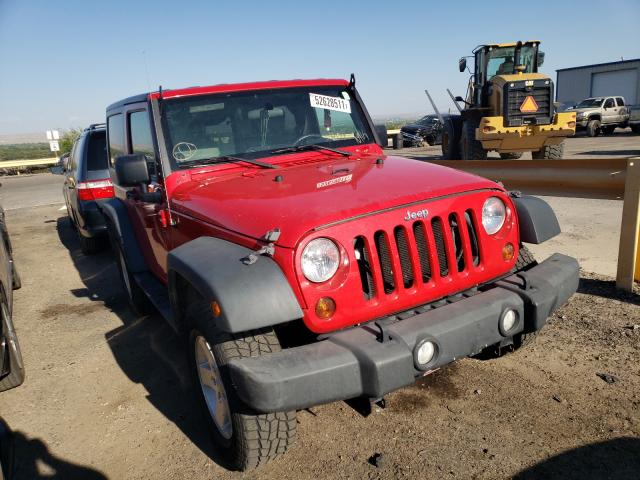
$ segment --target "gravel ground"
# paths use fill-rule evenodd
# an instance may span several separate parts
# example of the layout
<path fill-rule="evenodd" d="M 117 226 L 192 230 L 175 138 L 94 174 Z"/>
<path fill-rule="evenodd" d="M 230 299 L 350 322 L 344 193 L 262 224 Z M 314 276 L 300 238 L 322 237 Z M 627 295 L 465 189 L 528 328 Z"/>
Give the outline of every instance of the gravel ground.
<path fill-rule="evenodd" d="M 136 320 L 129 312 L 119 288 L 116 268 L 108 252 L 85 258 L 64 215 L 57 205 L 8 211 L 7 218 L 24 287 L 15 294 L 15 321 L 25 358 L 28 378 L 23 386 L 0 395 L 0 414 L 16 432 L 18 479 L 49 478 L 217 478 L 312 479 L 323 478 L 510 478 L 617 479 L 638 478 L 640 463 L 640 290 L 628 295 L 615 292 L 612 279 L 583 272 L 579 291 L 553 318 L 531 347 L 495 360 L 465 359 L 387 397 L 387 406 L 364 419 L 343 401 L 298 412 L 298 442 L 287 455 L 257 471 L 244 474 L 226 471 L 215 462 L 219 458 L 201 427 L 202 423 L 186 379 L 186 363 L 181 343 L 157 315 Z"/>
<path fill-rule="evenodd" d="M 640 136 L 631 132 L 630 128 L 622 129 L 617 128 L 614 134 L 606 136 L 589 137 L 580 131 L 576 136 L 566 138 L 563 158 L 570 159 L 582 159 L 626 157 L 640 156 Z M 395 150 L 390 149 L 386 150 L 389 155 L 397 155 L 424 160 L 432 160 L 441 159 L 442 152 L 441 145 L 430 146 L 426 145 L 420 148 L 414 147 Z M 488 157 L 494 159 L 500 158 L 496 152 L 490 152 Z M 521 159 L 531 159 L 531 153 L 524 153 Z"/>

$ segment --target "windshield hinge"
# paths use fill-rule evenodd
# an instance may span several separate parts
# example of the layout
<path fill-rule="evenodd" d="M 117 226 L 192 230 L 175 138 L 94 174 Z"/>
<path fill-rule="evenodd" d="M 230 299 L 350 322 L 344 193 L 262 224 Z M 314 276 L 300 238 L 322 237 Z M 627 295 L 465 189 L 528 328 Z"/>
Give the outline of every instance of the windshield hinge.
<path fill-rule="evenodd" d="M 253 253 L 251 253 L 241 259 L 242 263 L 246 265 L 251 265 L 257 262 L 260 255 L 264 255 L 273 256 L 275 252 L 275 243 L 269 243 Z"/>
<path fill-rule="evenodd" d="M 280 228 L 275 228 L 265 233 L 264 238 L 269 243 L 254 252 L 249 254 L 241 259 L 242 263 L 246 265 L 250 265 L 256 263 L 258 260 L 260 255 L 264 255 L 273 256 L 275 252 L 275 243 L 279 239 L 281 232 Z"/>

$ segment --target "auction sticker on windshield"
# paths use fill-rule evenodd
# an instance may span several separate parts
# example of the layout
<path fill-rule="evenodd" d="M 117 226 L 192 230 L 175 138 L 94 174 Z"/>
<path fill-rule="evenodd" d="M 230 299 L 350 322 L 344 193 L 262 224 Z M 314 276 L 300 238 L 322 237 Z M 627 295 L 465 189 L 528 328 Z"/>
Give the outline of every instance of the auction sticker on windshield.
<path fill-rule="evenodd" d="M 310 94 L 310 103 L 312 107 L 332 110 L 347 113 L 351 113 L 351 109 L 350 102 L 342 98 L 336 97 L 327 96 L 311 93 Z"/>

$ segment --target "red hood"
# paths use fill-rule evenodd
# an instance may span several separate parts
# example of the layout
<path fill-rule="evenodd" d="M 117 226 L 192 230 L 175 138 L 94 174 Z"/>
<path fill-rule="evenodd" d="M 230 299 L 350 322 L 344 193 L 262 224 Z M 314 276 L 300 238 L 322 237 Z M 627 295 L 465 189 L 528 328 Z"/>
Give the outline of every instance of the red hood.
<path fill-rule="evenodd" d="M 377 155 L 347 158 L 328 157 L 325 153 L 312 153 L 316 161 L 309 163 L 310 156 L 305 156 L 305 163 L 272 170 L 260 169 L 232 168 L 232 173 L 222 175 L 220 171 L 197 174 L 192 173 L 191 180 L 179 184 L 171 194 L 173 208 L 212 224 L 258 239 L 263 238 L 266 232 L 277 227 L 282 231 L 277 244 L 287 247 L 295 247 L 304 234 L 317 227 L 364 214 L 401 206 L 450 194 L 489 188 L 499 188 L 495 183 L 480 177 L 445 167 L 400 157 Z M 383 163 L 375 163 L 380 158 Z"/>

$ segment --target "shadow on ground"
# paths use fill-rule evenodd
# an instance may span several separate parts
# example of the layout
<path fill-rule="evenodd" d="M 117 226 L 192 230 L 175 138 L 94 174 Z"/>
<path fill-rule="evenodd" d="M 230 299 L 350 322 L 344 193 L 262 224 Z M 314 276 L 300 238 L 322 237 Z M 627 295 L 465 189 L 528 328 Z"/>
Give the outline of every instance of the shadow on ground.
<path fill-rule="evenodd" d="M 108 478 L 103 474 L 92 468 L 75 464 L 54 455 L 49 450 L 46 444 L 40 439 L 27 437 L 21 432 L 17 431 L 12 433 L 15 447 L 15 480 L 51 479 L 68 480 L 102 480 Z"/>
<path fill-rule="evenodd" d="M 74 295 L 102 303 L 122 320 L 121 326 L 105 334 L 105 338 L 119 366 L 131 381 L 143 385 L 148 394 L 146 398 L 169 420 L 175 424 L 202 452 L 220 465 L 225 465 L 210 439 L 203 423 L 197 399 L 192 390 L 186 356 L 181 340 L 158 313 L 140 318 L 135 317 L 129 308 L 120 280 L 118 269 L 110 250 L 89 256 L 82 254 L 77 237 L 66 216 L 57 219 L 57 229 L 60 240 L 66 248 L 86 288 L 73 291 Z"/>
<path fill-rule="evenodd" d="M 599 296 L 604 298 L 611 299 L 640 306 L 640 295 L 637 293 L 627 292 L 617 289 L 615 281 L 611 280 L 603 280 L 581 277 L 579 281 L 578 292 L 583 294 Z"/>
<path fill-rule="evenodd" d="M 638 478 L 640 470 L 640 438 L 624 437 L 603 442 L 591 444 L 556 455 L 525 470 L 514 476 L 515 480 L 537 480 L 541 479 L 552 480 L 599 480 L 603 479 L 614 480 L 625 480 Z"/>

